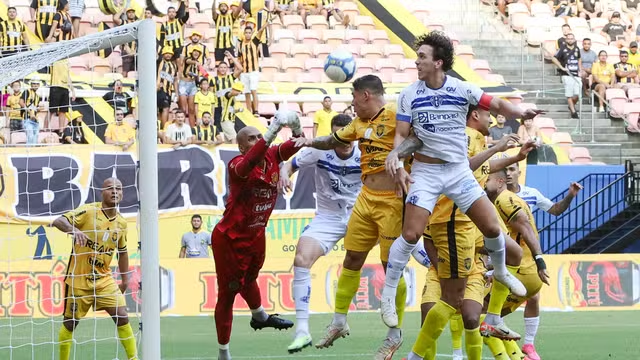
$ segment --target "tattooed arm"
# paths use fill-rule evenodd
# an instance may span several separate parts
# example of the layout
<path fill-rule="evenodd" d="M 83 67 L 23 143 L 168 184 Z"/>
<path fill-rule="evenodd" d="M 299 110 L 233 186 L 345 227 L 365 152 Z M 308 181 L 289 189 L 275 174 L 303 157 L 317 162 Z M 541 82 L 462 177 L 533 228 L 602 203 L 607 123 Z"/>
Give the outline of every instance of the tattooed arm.
<path fill-rule="evenodd" d="M 409 156 L 421 147 L 422 147 L 423 143 L 414 133 L 412 133 L 407 137 L 389 153 L 385 162 L 385 167 L 387 172 L 392 176 L 394 176 L 399 163 L 401 160 Z"/>
<path fill-rule="evenodd" d="M 338 146 L 348 143 L 338 139 L 335 133 L 330 135 L 319 137 L 313 139 L 309 139 L 302 137 L 293 139 L 297 147 L 301 147 L 305 146 L 310 147 L 321 150 L 329 150 L 334 149 Z"/>

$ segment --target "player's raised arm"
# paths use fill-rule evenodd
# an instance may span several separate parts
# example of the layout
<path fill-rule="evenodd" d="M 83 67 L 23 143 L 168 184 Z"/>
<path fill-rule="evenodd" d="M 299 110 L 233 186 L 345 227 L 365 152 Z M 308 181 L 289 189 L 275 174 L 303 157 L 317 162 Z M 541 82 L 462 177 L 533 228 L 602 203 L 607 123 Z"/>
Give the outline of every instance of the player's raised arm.
<path fill-rule="evenodd" d="M 339 130 L 329 135 L 310 139 L 301 138 L 294 140 L 298 147 L 306 146 L 321 150 L 329 150 L 334 149 L 338 146 L 348 144 L 357 140 L 357 133 L 352 121 L 351 123 Z"/>
<path fill-rule="evenodd" d="M 395 176 L 397 169 L 403 167 L 403 163 L 402 159 L 406 158 L 412 154 L 423 146 L 423 142 L 414 134 L 410 134 L 409 136 L 405 138 L 400 144 L 395 144 L 394 149 L 390 152 L 385 161 L 385 168 L 387 172 L 390 176 Z M 396 136 L 394 142 L 399 138 L 396 132 Z"/>
<path fill-rule="evenodd" d="M 538 147 L 536 143 L 532 141 L 529 141 L 522 146 L 518 154 L 513 156 L 496 159 L 494 159 L 489 162 L 490 168 L 490 173 L 492 173 L 504 169 L 513 164 L 526 159 L 527 155 L 534 149 Z"/>
<path fill-rule="evenodd" d="M 513 118 L 525 120 L 526 119 L 532 119 L 536 116 L 540 114 L 544 114 L 545 111 L 537 109 L 528 109 L 524 110 L 508 101 L 497 97 L 493 97 L 490 99 L 490 103 L 489 110 L 494 114 L 499 114 L 504 116 L 508 119 L 513 119 Z M 482 102 L 484 98 L 490 96 L 486 94 L 483 94 L 480 100 Z"/>
<path fill-rule="evenodd" d="M 567 210 L 570 204 L 573 199 L 583 187 L 578 182 L 572 182 L 569 187 L 568 194 L 561 200 L 555 203 L 551 207 L 547 212 L 552 215 L 557 216 Z"/>

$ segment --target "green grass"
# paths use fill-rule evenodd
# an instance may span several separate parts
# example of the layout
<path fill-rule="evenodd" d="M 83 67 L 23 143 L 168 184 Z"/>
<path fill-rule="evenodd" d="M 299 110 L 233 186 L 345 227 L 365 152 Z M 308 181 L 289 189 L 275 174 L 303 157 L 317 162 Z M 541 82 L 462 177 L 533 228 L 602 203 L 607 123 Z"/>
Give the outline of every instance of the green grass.
<path fill-rule="evenodd" d="M 640 311 L 598 312 L 543 313 L 536 346 L 542 358 L 546 360 L 583 360 L 638 359 L 640 348 Z M 351 336 L 338 340 L 332 348 L 320 350 L 308 348 L 300 354 L 288 355 L 286 348 L 291 340 L 292 332 L 269 330 L 254 332 L 248 325 L 249 317 L 236 317 L 231 342 L 231 350 L 234 359 L 328 359 L 351 360 L 370 359 L 387 331 L 377 313 L 356 313 L 349 316 Z M 217 351 L 216 331 L 212 317 L 177 317 L 162 319 L 162 349 L 163 359 L 172 360 L 216 359 Z M 5 319 L 0 322 L 0 360 L 57 359 L 57 347 L 53 342 L 57 337 L 59 322 L 54 323 L 37 319 L 33 324 L 29 319 L 13 320 L 12 325 Z M 123 352 L 115 340 L 115 328 L 110 319 L 84 319 L 76 331 L 75 359 L 111 360 L 116 358 L 124 359 Z M 405 339 L 403 347 L 394 358 L 401 359 L 409 351 L 418 332 L 419 313 L 408 313 L 405 322 Z M 313 315 L 311 319 L 312 334 L 317 341 L 330 320 L 330 315 Z M 450 359 L 451 348 L 449 332 L 446 328 L 438 344 L 439 359 Z M 510 315 L 507 322 L 515 330 L 523 333 L 522 312 Z M 485 358 L 491 359 L 489 351 L 485 347 Z M 138 323 L 134 319 L 134 329 Z M 7 348 L 11 342 L 13 349 Z"/>

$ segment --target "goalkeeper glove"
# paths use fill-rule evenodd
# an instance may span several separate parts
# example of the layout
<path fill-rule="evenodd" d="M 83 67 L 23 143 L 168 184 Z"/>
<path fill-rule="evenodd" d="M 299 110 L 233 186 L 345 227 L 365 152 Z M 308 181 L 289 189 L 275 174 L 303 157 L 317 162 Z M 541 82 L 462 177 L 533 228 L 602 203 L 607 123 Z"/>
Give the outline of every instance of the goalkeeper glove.
<path fill-rule="evenodd" d="M 284 125 L 278 116 L 274 116 L 267 130 L 263 136 L 267 144 L 271 144 L 276 137 L 278 133 L 284 126 Z"/>

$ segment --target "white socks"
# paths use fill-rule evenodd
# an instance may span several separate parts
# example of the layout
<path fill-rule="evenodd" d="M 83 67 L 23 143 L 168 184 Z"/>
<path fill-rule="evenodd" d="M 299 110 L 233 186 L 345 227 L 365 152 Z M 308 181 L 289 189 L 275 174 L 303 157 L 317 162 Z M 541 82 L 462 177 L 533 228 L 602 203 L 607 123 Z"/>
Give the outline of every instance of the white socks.
<path fill-rule="evenodd" d="M 258 321 L 263 322 L 267 320 L 268 319 L 268 315 L 264 310 L 263 306 L 258 307 L 260 308 L 255 309 L 251 309 L 252 318 Z"/>
<path fill-rule="evenodd" d="M 387 337 L 392 339 L 399 340 L 401 337 L 401 329 L 396 327 L 392 328 L 389 328 L 388 331 Z"/>
<path fill-rule="evenodd" d="M 293 297 L 295 302 L 296 316 L 296 335 L 300 334 L 309 335 L 309 305 L 311 289 L 311 277 L 310 270 L 306 268 L 294 266 L 293 293 Z"/>
<path fill-rule="evenodd" d="M 411 254 L 416 261 L 424 266 L 428 268 L 432 265 L 431 264 L 424 246 L 424 242 L 422 241 L 418 241 L 414 249 L 411 253 Z"/>
<path fill-rule="evenodd" d="M 506 274 L 508 270 L 505 263 L 506 259 L 505 240 L 504 235 L 501 230 L 499 237 L 495 238 L 491 238 L 485 237 L 485 247 L 491 257 L 494 268 L 494 273 L 499 276 Z"/>
<path fill-rule="evenodd" d="M 533 344 L 535 339 L 539 325 L 540 317 L 539 317 L 524 318 L 525 331 L 524 340 L 523 344 Z"/>
<path fill-rule="evenodd" d="M 344 327 L 346 324 L 347 314 L 335 313 L 334 314 L 334 318 L 333 316 L 332 324 L 339 327 Z"/>
<path fill-rule="evenodd" d="M 412 353 L 411 351 L 407 357 L 407 360 L 423 360 L 423 358 L 419 356 L 412 351 Z"/>
<path fill-rule="evenodd" d="M 454 357 L 458 357 L 462 358 L 463 357 L 463 353 L 462 349 L 453 349 L 453 355 Z"/>
<path fill-rule="evenodd" d="M 416 244 L 410 244 L 400 235 L 393 243 L 390 250 L 386 273 L 385 284 L 383 295 L 395 298 L 397 288 L 399 281 L 408 262 L 412 252 L 416 246 Z"/>
<path fill-rule="evenodd" d="M 219 344 L 219 348 L 218 359 L 221 360 L 231 360 L 231 356 L 229 350 L 229 344 Z"/>
<path fill-rule="evenodd" d="M 485 318 L 484 321 L 486 323 L 493 326 L 502 324 L 503 322 L 503 320 L 500 315 L 497 314 L 487 313 Z"/>

